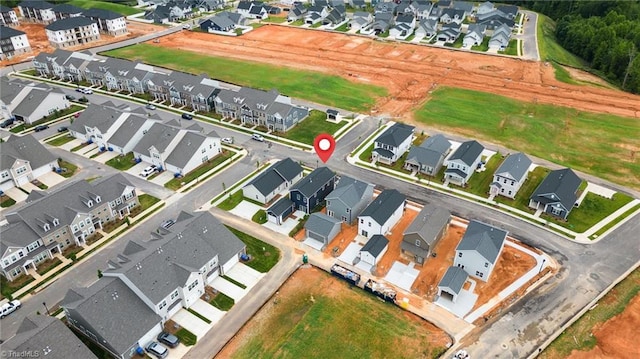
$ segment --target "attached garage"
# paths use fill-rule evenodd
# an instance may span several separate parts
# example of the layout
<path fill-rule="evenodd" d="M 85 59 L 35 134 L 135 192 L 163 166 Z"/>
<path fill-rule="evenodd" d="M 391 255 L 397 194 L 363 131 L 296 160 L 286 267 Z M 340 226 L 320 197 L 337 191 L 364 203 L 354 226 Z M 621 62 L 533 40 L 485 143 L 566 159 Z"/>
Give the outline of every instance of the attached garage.
<path fill-rule="evenodd" d="M 452 266 L 447 269 L 445 274 L 438 285 L 438 296 L 444 298 L 448 299 L 455 303 L 464 285 L 468 278 L 468 274 L 461 268 L 456 266 Z"/>
<path fill-rule="evenodd" d="M 313 239 L 323 244 L 323 247 L 329 244 L 341 230 L 341 221 L 322 213 L 312 213 L 304 225 L 306 237 Z"/>
<path fill-rule="evenodd" d="M 373 235 L 369 240 L 362 248 L 360 251 L 360 260 L 371 265 L 371 266 L 375 266 L 382 257 L 386 252 L 388 248 L 389 240 L 385 236 L 381 235 Z"/>
<path fill-rule="evenodd" d="M 294 203 L 287 197 L 283 197 L 271 206 L 267 211 L 268 221 L 276 224 L 281 225 L 285 221 L 286 217 L 293 213 L 294 209 Z"/>

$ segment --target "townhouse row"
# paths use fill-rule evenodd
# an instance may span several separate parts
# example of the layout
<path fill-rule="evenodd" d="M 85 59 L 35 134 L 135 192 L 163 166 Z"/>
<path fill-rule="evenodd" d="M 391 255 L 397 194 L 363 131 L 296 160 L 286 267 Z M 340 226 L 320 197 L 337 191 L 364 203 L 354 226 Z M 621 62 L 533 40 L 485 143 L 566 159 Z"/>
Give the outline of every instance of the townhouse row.
<path fill-rule="evenodd" d="M 225 118 L 240 120 L 242 124 L 250 126 L 257 125 L 274 131 L 285 132 L 307 117 L 310 109 L 292 104 L 290 97 L 281 94 L 276 90 L 265 91 L 244 87 L 228 87 L 204 74 L 197 75 L 157 68 L 146 64 L 113 58 L 101 60 L 83 54 L 61 50 L 57 50 L 52 53 L 41 53 L 32 60 L 38 75 L 76 82 L 86 81 L 93 86 L 104 87 L 111 91 L 117 91 L 133 94 L 148 94 L 156 101 L 163 102 L 174 106 L 185 107 L 197 112 L 214 112 Z"/>

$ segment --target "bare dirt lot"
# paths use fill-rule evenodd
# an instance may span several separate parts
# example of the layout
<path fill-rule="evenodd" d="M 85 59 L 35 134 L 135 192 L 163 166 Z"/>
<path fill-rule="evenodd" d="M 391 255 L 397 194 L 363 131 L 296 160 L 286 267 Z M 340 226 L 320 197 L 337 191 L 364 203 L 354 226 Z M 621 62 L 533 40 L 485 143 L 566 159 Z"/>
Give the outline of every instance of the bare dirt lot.
<path fill-rule="evenodd" d="M 313 70 L 340 76 L 350 80 L 382 86 L 389 90 L 389 96 L 378 100 L 376 111 L 410 120 L 413 109 L 428 99 L 429 92 L 439 86 L 449 86 L 489 92 L 525 101 L 566 106 L 594 112 L 606 113 L 640 118 L 640 97 L 612 89 L 565 84 L 554 79 L 553 67 L 539 62 L 526 61 L 514 58 L 493 56 L 407 44 L 381 42 L 362 37 L 274 25 L 267 25 L 239 37 L 227 37 L 195 32 L 181 32 L 165 37 L 159 46 L 183 49 L 207 54 Z"/>
<path fill-rule="evenodd" d="M 41 52 L 52 52 L 56 49 L 49 43 L 45 30 L 46 25 L 42 24 L 23 22 L 15 28 L 26 33 L 28 39 L 32 49 L 32 52 L 20 55 L 8 60 L 0 62 L 0 65 L 4 66 L 19 63 L 39 54 Z M 107 44 L 141 36 L 151 33 L 163 30 L 164 27 L 156 25 L 137 22 L 129 22 L 127 26 L 130 32 L 126 35 L 117 37 L 101 34 L 101 40 L 82 46 L 72 47 L 65 49 L 71 51 L 79 51 L 87 48 L 101 46 Z"/>

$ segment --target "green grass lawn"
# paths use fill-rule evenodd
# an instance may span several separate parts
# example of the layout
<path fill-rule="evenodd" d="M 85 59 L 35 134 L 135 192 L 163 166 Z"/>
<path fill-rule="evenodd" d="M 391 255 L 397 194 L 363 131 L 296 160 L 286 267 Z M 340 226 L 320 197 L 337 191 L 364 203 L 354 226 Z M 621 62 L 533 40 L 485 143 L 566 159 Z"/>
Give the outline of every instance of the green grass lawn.
<path fill-rule="evenodd" d="M 246 245 L 246 253 L 252 257 L 251 261 L 244 263 L 248 266 L 262 273 L 268 272 L 280 259 L 280 251 L 275 247 L 256 238 L 231 227 L 227 227 L 233 233 Z"/>
<path fill-rule="evenodd" d="M 77 166 L 71 163 L 64 160 L 59 159 L 58 162 L 59 167 L 63 169 L 66 169 L 66 171 L 61 172 L 60 175 L 66 178 L 68 178 L 72 176 L 77 170 Z"/>
<path fill-rule="evenodd" d="M 181 329 L 177 330 L 175 335 L 180 339 L 180 342 L 186 346 L 192 346 L 196 344 L 197 340 L 197 336 L 191 332 L 184 328 L 179 328 Z"/>
<path fill-rule="evenodd" d="M 362 151 L 362 152 L 359 157 L 360 160 L 366 162 L 370 162 L 372 158 L 372 153 L 374 149 L 374 144 L 371 144 L 366 150 Z"/>
<path fill-rule="evenodd" d="M 211 298 L 210 304 L 223 311 L 227 311 L 231 309 L 235 303 L 234 299 L 228 296 L 221 292 L 219 292 L 212 300 Z"/>
<path fill-rule="evenodd" d="M 562 47 L 557 41 L 555 35 L 555 22 L 547 16 L 538 13 L 537 34 L 538 45 L 541 61 L 554 61 L 558 63 L 578 68 L 583 68 L 587 67 L 586 62 L 580 58 L 574 55 Z"/>
<path fill-rule="evenodd" d="M 252 220 L 254 222 L 259 224 L 263 224 L 267 222 L 267 214 L 265 210 L 261 209 L 260 209 L 253 215 Z"/>
<path fill-rule="evenodd" d="M 138 197 L 140 204 L 140 206 L 142 210 L 143 211 L 149 208 L 155 204 L 160 201 L 160 199 L 155 197 L 148 194 L 142 194 Z"/>
<path fill-rule="evenodd" d="M 261 22 L 266 23 L 283 23 L 287 22 L 287 18 L 285 17 L 269 17 L 266 19 L 261 20 Z"/>
<path fill-rule="evenodd" d="M 493 94 L 453 88 L 440 88 L 432 93 L 432 98 L 416 111 L 415 116 L 416 120 L 437 128 L 460 134 L 466 137 L 489 141 L 584 172 L 621 184 L 640 189 L 640 163 L 633 152 L 628 148 L 640 148 L 640 137 L 633 135 L 640 133 L 640 122 L 634 119 L 604 114 L 595 114 L 564 107 L 522 102 Z M 477 115 L 481 109 L 482 116 Z"/>
<path fill-rule="evenodd" d="M 0 276 L 0 293 L 3 298 L 7 298 L 9 299 L 13 298 L 12 294 L 21 288 L 34 281 L 35 279 L 30 275 L 21 275 L 10 282 L 3 276 Z"/>
<path fill-rule="evenodd" d="M 45 142 L 48 144 L 54 146 L 60 146 L 71 141 L 75 139 L 74 137 L 69 135 L 65 135 L 65 136 L 58 137 L 49 141 Z"/>
<path fill-rule="evenodd" d="M 529 199 L 535 190 L 551 170 L 544 167 L 538 166 L 532 171 L 530 171 L 527 178 L 516 195 L 515 199 L 513 200 L 500 196 L 496 196 L 495 199 L 498 202 L 503 203 L 520 210 L 532 213 L 536 212 L 528 207 Z"/>
<path fill-rule="evenodd" d="M 230 195 L 229 197 L 220 203 L 217 207 L 226 211 L 229 211 L 236 207 L 243 199 L 243 192 L 242 190 L 238 190 Z"/>
<path fill-rule="evenodd" d="M 108 10 L 127 16 L 139 13 L 145 11 L 138 9 L 129 6 L 120 4 L 116 4 L 112 2 L 107 2 L 92 0 L 70 0 L 68 4 L 86 9 L 93 8 Z"/>
<path fill-rule="evenodd" d="M 545 349 L 538 357 L 540 359 L 563 358 L 569 357 L 573 350 L 588 351 L 595 347 L 597 340 L 592 333 L 594 327 L 603 323 L 617 315 L 623 312 L 629 303 L 640 291 L 640 269 L 636 269 L 626 278 L 619 283 L 598 302 L 597 306 L 587 312 L 579 319 L 568 328 Z M 578 352 L 576 357 L 580 357 Z"/>
<path fill-rule="evenodd" d="M 348 23 L 345 23 L 335 29 L 335 31 L 345 32 L 349 30 Z"/>
<path fill-rule="evenodd" d="M 631 197 L 621 193 L 614 194 L 611 200 L 593 193 L 588 192 L 579 207 L 573 208 L 568 217 L 566 222 L 553 220 L 555 223 L 579 233 L 583 232 L 611 214 L 631 201 Z"/>
<path fill-rule="evenodd" d="M 0 208 L 7 208 L 15 204 L 16 202 L 15 200 L 7 196 L 2 196 L 2 199 L 0 203 Z"/>
<path fill-rule="evenodd" d="M 121 171 L 125 171 L 136 165 L 133 152 L 130 152 L 123 156 L 120 155 L 109 160 L 104 163 L 116 169 Z"/>
<path fill-rule="evenodd" d="M 85 142 L 86 143 L 81 143 L 80 145 L 76 146 L 71 149 L 70 148 L 70 152 L 76 152 L 88 146 L 89 144 Z"/>
<path fill-rule="evenodd" d="M 304 19 L 298 19 L 300 20 L 296 20 L 290 23 L 290 25 L 295 26 L 300 26 L 304 25 Z"/>
<path fill-rule="evenodd" d="M 607 231 L 614 226 L 626 218 L 640 209 L 640 204 L 634 206 L 629 209 L 612 221 L 608 223 L 593 234 L 591 239 L 596 239 Z"/>
<path fill-rule="evenodd" d="M 243 289 L 245 289 L 247 288 L 246 285 L 232 278 L 225 275 L 222 275 L 221 277 L 239 287 Z"/>
<path fill-rule="evenodd" d="M 25 126 L 24 124 L 20 124 L 20 125 L 14 127 L 10 129 L 10 132 L 15 133 L 19 133 L 25 130 Z"/>
<path fill-rule="evenodd" d="M 504 51 L 498 51 L 498 53 L 504 54 L 512 56 L 517 56 L 518 54 L 517 45 L 518 47 L 518 41 L 515 39 L 511 39 L 508 44 Z"/>
<path fill-rule="evenodd" d="M 482 43 L 480 45 L 476 46 L 472 46 L 471 49 L 472 50 L 485 52 L 488 51 L 490 37 L 486 36 L 485 36 Z"/>
<path fill-rule="evenodd" d="M 255 331 L 242 337 L 237 350 L 232 354 L 230 358 L 302 358 L 306 357 L 321 358 L 359 359 L 364 358 L 437 358 L 447 349 L 435 345 L 430 341 L 434 335 L 426 326 L 424 321 L 416 318 L 394 305 L 382 302 L 363 290 L 350 288 L 346 282 L 333 279 L 329 282 L 310 278 L 300 291 L 290 294 L 277 296 L 269 307 L 252 319 L 257 321 Z M 325 294 L 325 286 L 331 283 L 331 295 Z M 323 280 L 330 275 L 322 271 L 317 276 Z"/>
<path fill-rule="evenodd" d="M 186 185 L 195 180 L 199 177 L 203 175 L 207 172 L 220 165 L 221 163 L 230 158 L 235 154 L 229 151 L 224 150 L 221 154 L 204 164 L 196 168 L 184 176 L 180 178 L 175 178 L 167 182 L 164 186 L 169 189 L 176 190 L 180 188 L 184 185 Z"/>
<path fill-rule="evenodd" d="M 326 121 L 326 113 L 316 110 L 311 110 L 309 116 L 290 130 L 285 133 L 277 133 L 277 136 L 283 137 L 288 139 L 307 144 L 312 145 L 316 136 L 322 133 L 334 134 L 347 123 L 346 122 L 336 123 Z"/>
<path fill-rule="evenodd" d="M 570 84 L 579 84 L 579 82 L 573 79 L 568 71 L 563 67 L 559 64 L 554 61 L 551 62 L 551 63 L 554 69 L 555 78 L 559 81 L 562 82 Z"/>
<path fill-rule="evenodd" d="M 327 75 L 317 72 L 297 70 L 289 68 L 250 62 L 203 55 L 187 51 L 181 51 L 144 44 L 139 44 L 103 53 L 104 55 L 136 60 L 155 65 L 197 74 L 207 73 L 213 78 L 245 86 L 267 90 L 275 88 L 286 95 L 352 111 L 366 111 L 374 105 L 376 98 L 387 96 L 387 90 L 381 87 L 351 82 L 338 76 Z"/>
<path fill-rule="evenodd" d="M 463 44 L 463 40 L 464 38 L 463 36 L 459 36 L 453 43 L 445 43 L 444 46 L 446 47 L 461 48 Z"/>
<path fill-rule="evenodd" d="M 492 182 L 494 173 L 499 166 L 504 160 L 504 159 L 500 153 L 497 153 L 488 160 L 485 165 L 486 169 L 481 172 L 474 172 L 467 183 L 467 185 L 464 189 L 466 191 L 482 197 L 487 197 L 489 193 L 489 187 Z"/>

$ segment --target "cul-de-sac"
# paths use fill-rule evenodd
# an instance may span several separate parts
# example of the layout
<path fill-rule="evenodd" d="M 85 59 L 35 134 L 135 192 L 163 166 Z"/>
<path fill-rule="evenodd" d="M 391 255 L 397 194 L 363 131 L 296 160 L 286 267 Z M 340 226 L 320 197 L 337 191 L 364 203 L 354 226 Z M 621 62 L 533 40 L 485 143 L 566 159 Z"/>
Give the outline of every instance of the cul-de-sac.
<path fill-rule="evenodd" d="M 475 358 L 639 358 L 640 350 L 635 342 L 640 315 L 640 3 L 618 1 L 300 0 L 2 0 L 0 12 L 0 355 L 9 358 L 91 359 L 168 358 Z"/>

